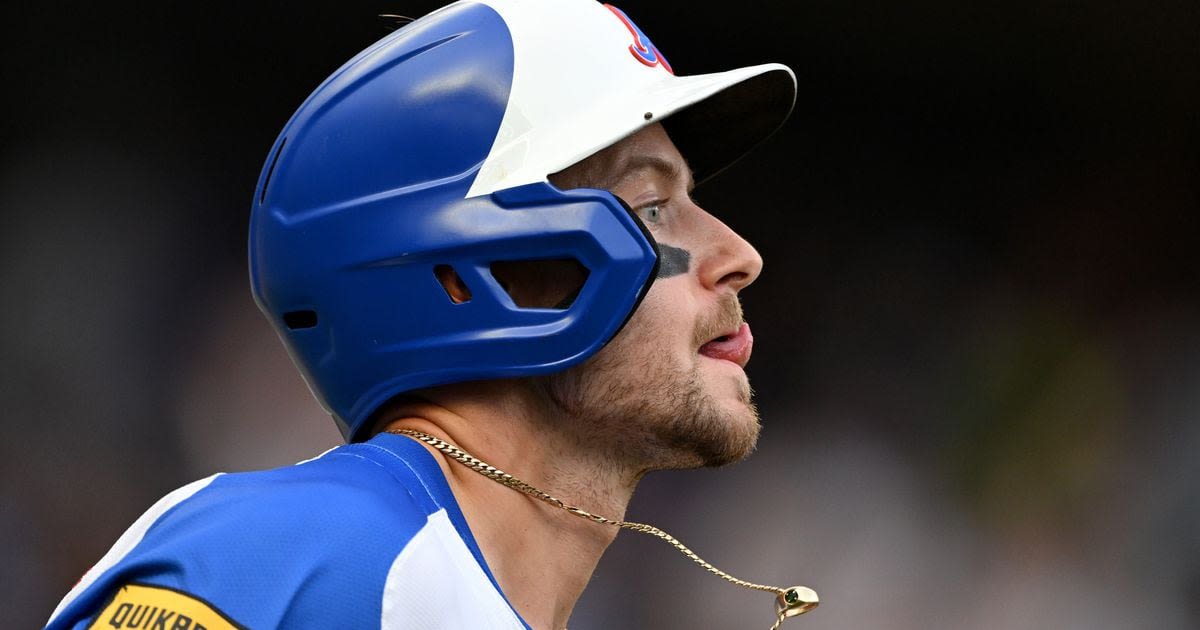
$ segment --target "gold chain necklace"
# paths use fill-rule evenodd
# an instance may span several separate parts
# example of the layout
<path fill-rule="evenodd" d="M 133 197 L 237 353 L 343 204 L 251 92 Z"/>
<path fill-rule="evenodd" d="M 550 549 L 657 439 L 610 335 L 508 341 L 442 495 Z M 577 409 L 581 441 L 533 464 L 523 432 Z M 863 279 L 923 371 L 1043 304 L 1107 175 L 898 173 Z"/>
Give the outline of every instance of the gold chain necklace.
<path fill-rule="evenodd" d="M 717 568 L 703 559 L 671 535 L 655 527 L 645 524 L 609 519 L 570 505 L 535 487 L 478 459 L 454 445 L 428 434 L 410 429 L 395 429 L 386 432 L 411 437 L 431 446 L 472 470 L 507 487 L 521 492 L 586 520 L 652 535 L 666 542 L 709 572 L 731 583 L 750 589 L 775 593 L 776 620 L 769 630 L 777 630 L 785 619 L 810 611 L 819 604 L 819 598 L 812 589 L 802 586 L 784 588 L 754 583 L 739 579 Z"/>

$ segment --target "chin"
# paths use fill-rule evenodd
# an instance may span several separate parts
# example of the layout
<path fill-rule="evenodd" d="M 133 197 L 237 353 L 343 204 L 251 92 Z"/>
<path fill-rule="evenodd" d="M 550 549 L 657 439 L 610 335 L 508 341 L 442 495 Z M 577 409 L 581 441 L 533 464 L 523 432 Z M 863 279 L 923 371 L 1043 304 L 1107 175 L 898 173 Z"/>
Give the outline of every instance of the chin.
<path fill-rule="evenodd" d="M 757 411 L 751 401 L 736 403 L 733 409 L 727 409 L 721 414 L 721 434 L 711 448 L 707 452 L 702 465 L 708 467 L 717 467 L 741 461 L 750 455 L 756 448 L 761 427 Z"/>
<path fill-rule="evenodd" d="M 708 364 L 696 371 L 705 386 L 687 413 L 680 415 L 691 419 L 678 428 L 684 434 L 681 445 L 688 444 L 697 457 L 696 466 L 710 467 L 721 466 L 742 460 L 752 453 L 756 446 L 761 429 L 760 420 L 747 377 L 740 367 L 722 360 L 721 369 L 713 371 Z M 702 365 L 711 362 L 701 359 Z M 729 372 L 736 372 L 732 377 Z"/>
<path fill-rule="evenodd" d="M 627 350 L 620 352 L 602 352 L 588 362 L 539 380 L 550 399 L 562 412 L 564 424 L 556 428 L 577 433 L 577 439 L 614 461 L 639 471 L 723 466 L 743 459 L 754 450 L 761 429 L 747 378 L 738 365 L 721 360 L 721 365 L 706 365 L 714 360 L 679 357 L 664 361 L 670 353 L 642 351 L 635 360 Z"/>
<path fill-rule="evenodd" d="M 759 418 L 747 385 L 744 395 L 722 398 L 696 390 L 690 404 L 674 408 L 669 417 L 662 417 L 655 433 L 660 447 L 658 460 L 654 468 L 672 469 L 722 466 L 740 461 L 752 453 L 756 446 L 760 430 Z"/>

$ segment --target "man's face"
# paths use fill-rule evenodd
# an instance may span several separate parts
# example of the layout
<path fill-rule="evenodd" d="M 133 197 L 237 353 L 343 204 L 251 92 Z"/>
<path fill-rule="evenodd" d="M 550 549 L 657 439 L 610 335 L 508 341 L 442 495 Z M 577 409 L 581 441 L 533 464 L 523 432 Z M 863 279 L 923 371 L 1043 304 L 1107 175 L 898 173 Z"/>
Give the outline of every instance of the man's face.
<path fill-rule="evenodd" d="M 691 200 L 691 171 L 661 125 L 653 125 L 550 178 L 559 188 L 602 188 L 611 191 L 634 209 L 656 239 L 661 251 L 659 277 L 624 329 L 600 352 L 583 364 L 542 380 L 553 401 L 575 421 L 578 435 L 594 448 L 608 449 L 611 457 L 630 459 L 643 470 L 718 465 L 740 460 L 753 449 L 760 429 L 744 367 L 752 343 L 748 327 L 743 324 L 738 292 L 757 278 L 763 264 L 759 255 L 747 242 Z"/>

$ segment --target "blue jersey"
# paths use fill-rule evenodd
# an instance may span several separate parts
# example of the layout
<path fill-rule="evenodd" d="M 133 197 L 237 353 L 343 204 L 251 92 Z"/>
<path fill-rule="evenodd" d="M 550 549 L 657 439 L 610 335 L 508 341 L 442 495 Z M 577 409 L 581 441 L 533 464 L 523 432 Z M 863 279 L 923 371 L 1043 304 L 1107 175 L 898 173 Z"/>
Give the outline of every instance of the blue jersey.
<path fill-rule="evenodd" d="M 250 473 L 219 474 L 189 484 L 165 496 L 134 524 L 58 605 L 47 628 L 214 630 L 225 628 L 284 628 L 477 629 L 529 630 L 498 587 L 436 461 L 420 444 L 406 437 L 382 433 L 368 442 L 343 446 L 291 467 Z"/>

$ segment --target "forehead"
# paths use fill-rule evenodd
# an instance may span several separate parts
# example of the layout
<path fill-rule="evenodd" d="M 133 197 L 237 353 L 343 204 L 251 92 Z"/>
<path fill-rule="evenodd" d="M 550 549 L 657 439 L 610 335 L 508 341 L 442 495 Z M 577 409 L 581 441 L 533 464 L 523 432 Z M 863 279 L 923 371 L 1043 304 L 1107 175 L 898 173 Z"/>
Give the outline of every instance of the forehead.
<path fill-rule="evenodd" d="M 685 160 L 662 126 L 658 123 L 648 126 L 566 169 L 550 176 L 550 181 L 561 189 L 588 187 L 613 191 L 632 179 L 648 173 L 657 175 L 674 183 L 681 183 L 690 191 L 693 186 L 692 173 Z"/>

